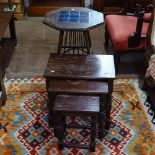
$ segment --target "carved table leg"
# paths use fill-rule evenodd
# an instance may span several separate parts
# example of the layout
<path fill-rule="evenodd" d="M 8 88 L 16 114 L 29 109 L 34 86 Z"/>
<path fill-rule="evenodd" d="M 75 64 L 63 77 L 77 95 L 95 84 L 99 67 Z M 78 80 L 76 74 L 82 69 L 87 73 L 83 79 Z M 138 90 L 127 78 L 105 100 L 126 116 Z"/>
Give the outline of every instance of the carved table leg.
<path fill-rule="evenodd" d="M 111 101 L 112 103 L 112 99 L 113 85 L 113 80 L 109 80 L 108 83 L 109 91 L 107 97 L 107 102 L 105 103 L 107 103 L 105 107 L 106 109 L 106 118 L 105 129 L 108 130 L 110 129 L 110 114 L 112 105 Z"/>
<path fill-rule="evenodd" d="M 103 139 L 104 133 L 105 118 L 105 111 L 106 97 L 107 99 L 106 95 L 101 95 L 100 98 L 100 106 L 99 121 L 99 139 Z"/>
<path fill-rule="evenodd" d="M 55 128 L 58 137 L 59 142 L 58 143 L 59 149 L 62 150 L 63 150 L 64 144 L 63 146 L 64 142 L 63 144 L 64 134 L 64 125 L 63 118 L 60 114 L 60 116 L 57 116 L 57 121 L 56 130 Z"/>
<path fill-rule="evenodd" d="M 49 111 L 48 118 L 48 122 L 50 127 L 54 127 L 55 121 L 55 119 L 53 111 L 54 103 L 56 96 L 56 94 L 49 93 L 48 96 L 48 105 Z"/>
<path fill-rule="evenodd" d="M 91 138 L 90 147 L 90 151 L 93 152 L 95 151 L 95 144 L 96 130 L 96 123 L 97 117 L 98 116 L 95 115 L 91 116 Z"/>
<path fill-rule="evenodd" d="M 85 31 L 83 32 L 85 36 L 85 40 L 86 44 L 87 54 L 91 54 L 91 41 L 89 31 Z"/>
<path fill-rule="evenodd" d="M 63 41 L 64 31 L 60 31 L 59 36 L 59 40 L 58 45 L 57 54 L 61 54 L 61 50 Z"/>

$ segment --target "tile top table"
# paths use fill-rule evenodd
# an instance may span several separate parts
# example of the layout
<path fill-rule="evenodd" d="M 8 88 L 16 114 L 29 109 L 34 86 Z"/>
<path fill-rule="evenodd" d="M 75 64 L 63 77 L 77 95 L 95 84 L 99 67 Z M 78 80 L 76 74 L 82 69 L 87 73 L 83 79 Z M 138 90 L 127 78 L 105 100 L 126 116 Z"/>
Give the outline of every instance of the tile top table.
<path fill-rule="evenodd" d="M 99 81 L 108 83 L 108 92 L 106 108 L 106 124 L 105 129 L 109 129 L 110 125 L 110 121 L 111 101 L 111 97 L 113 89 L 113 82 L 115 78 L 115 71 L 114 60 L 112 55 L 64 55 L 50 54 L 50 55 L 47 66 L 45 70 L 44 76 L 46 79 L 47 89 L 48 91 L 48 87 L 51 80 L 61 79 L 61 80 L 65 79 L 76 80 L 80 80 Z"/>
<path fill-rule="evenodd" d="M 59 38 L 57 53 L 61 53 L 65 54 L 70 52 L 73 51 L 73 54 L 79 54 L 79 52 L 90 54 L 91 52 L 91 41 L 89 33 L 89 30 L 94 28 L 102 24 L 103 24 L 104 20 L 103 13 L 97 11 L 82 7 L 73 7 L 75 8 L 69 7 L 65 7 L 52 11 L 46 13 L 45 18 L 43 22 L 45 24 L 60 31 Z"/>
<path fill-rule="evenodd" d="M 62 7 L 64 8 L 57 9 L 53 11 L 47 12 L 45 16 L 45 18 L 43 22 L 48 25 L 56 29 L 60 30 L 64 29 L 62 30 L 86 30 L 91 29 L 98 26 L 99 25 L 103 24 L 104 20 L 103 15 L 103 13 L 95 11 L 95 10 L 90 9 L 83 7 Z"/>

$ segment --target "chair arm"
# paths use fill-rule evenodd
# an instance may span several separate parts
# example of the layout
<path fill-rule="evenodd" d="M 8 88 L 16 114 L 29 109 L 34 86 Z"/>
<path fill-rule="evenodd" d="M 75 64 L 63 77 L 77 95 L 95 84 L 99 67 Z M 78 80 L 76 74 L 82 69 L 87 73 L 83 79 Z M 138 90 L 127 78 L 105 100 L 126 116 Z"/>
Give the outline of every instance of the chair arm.
<path fill-rule="evenodd" d="M 144 12 L 140 12 L 137 18 L 136 31 L 134 32 L 130 35 L 129 34 L 128 41 L 128 47 L 131 48 L 139 46 L 140 40 L 145 37 L 141 35 L 143 23 L 143 20 Z"/>

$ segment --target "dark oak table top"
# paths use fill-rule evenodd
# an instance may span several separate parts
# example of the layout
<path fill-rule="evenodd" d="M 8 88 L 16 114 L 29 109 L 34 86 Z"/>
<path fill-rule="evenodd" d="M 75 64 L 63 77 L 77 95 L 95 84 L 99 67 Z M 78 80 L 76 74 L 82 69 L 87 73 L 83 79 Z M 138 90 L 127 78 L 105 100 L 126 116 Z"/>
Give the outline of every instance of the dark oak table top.
<path fill-rule="evenodd" d="M 46 13 L 45 18 L 43 22 L 44 23 L 56 29 L 61 30 L 78 30 L 88 30 L 93 28 L 101 24 L 103 24 L 104 20 L 103 15 L 103 13 L 97 12 L 97 11 L 82 7 L 73 7 L 75 8 L 69 7 L 65 7 L 63 8 L 62 8 L 52 11 Z"/>
<path fill-rule="evenodd" d="M 113 55 L 64 55 L 50 54 L 50 55 L 46 69 L 44 75 L 47 78 L 58 78 L 77 79 L 86 79 L 95 80 L 114 79 L 115 77 L 115 69 Z"/>
<path fill-rule="evenodd" d="M 85 96 L 69 95 L 58 95 L 55 100 L 54 108 L 54 112 L 55 111 L 63 112 L 64 115 L 64 112 L 69 112 L 73 113 L 74 111 L 77 115 L 77 113 L 83 114 L 82 113 L 86 114 L 87 113 L 99 113 L 100 109 L 99 98 L 98 96 Z"/>
<path fill-rule="evenodd" d="M 7 28 L 12 17 L 14 12 L 4 12 L 4 8 L 8 6 L 9 5 L 4 4 L 0 4 L 0 40 L 2 38 L 5 32 L 6 28 Z"/>
<path fill-rule="evenodd" d="M 48 86 L 47 91 L 52 93 L 63 94 L 73 94 L 92 95 L 98 95 L 103 94 L 103 95 L 108 93 L 108 87 L 107 83 L 105 83 L 101 81 L 84 80 L 62 79 L 52 79 L 48 84 Z"/>

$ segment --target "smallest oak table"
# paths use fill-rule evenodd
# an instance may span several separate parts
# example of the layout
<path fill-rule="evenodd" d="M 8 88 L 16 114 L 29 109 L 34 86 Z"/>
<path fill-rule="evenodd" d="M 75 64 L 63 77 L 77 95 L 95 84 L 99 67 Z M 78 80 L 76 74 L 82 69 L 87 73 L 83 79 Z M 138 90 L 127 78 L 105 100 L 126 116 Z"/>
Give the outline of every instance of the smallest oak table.
<path fill-rule="evenodd" d="M 51 81 L 54 81 L 54 84 L 59 83 L 59 82 L 67 79 L 68 80 L 82 80 L 91 81 L 104 82 L 108 84 L 108 93 L 105 108 L 106 113 L 105 128 L 106 129 L 108 130 L 110 126 L 110 121 L 111 101 L 111 97 L 113 89 L 113 82 L 115 78 L 115 69 L 113 55 L 83 55 L 71 54 L 63 55 L 65 54 L 60 55 L 56 54 L 50 54 L 50 56 L 45 71 L 44 76 L 46 79 L 46 85 L 48 93 L 49 100 L 53 102 L 53 97 L 52 96 L 57 92 L 53 92 L 53 94 L 51 97 L 49 90 L 51 89 L 52 85 L 50 85 Z"/>
<path fill-rule="evenodd" d="M 91 54 L 91 41 L 90 37 L 89 30 L 98 26 L 98 25 L 103 24 L 103 13 L 98 12 L 87 8 L 81 7 L 73 7 L 75 8 L 69 7 L 64 7 L 66 8 L 62 8 L 52 11 L 46 13 L 43 23 L 60 31 L 59 35 L 59 39 L 57 53 L 60 54 L 67 54 L 71 52 L 71 50 L 73 54 L 80 54 L 78 53 L 87 54 Z"/>

